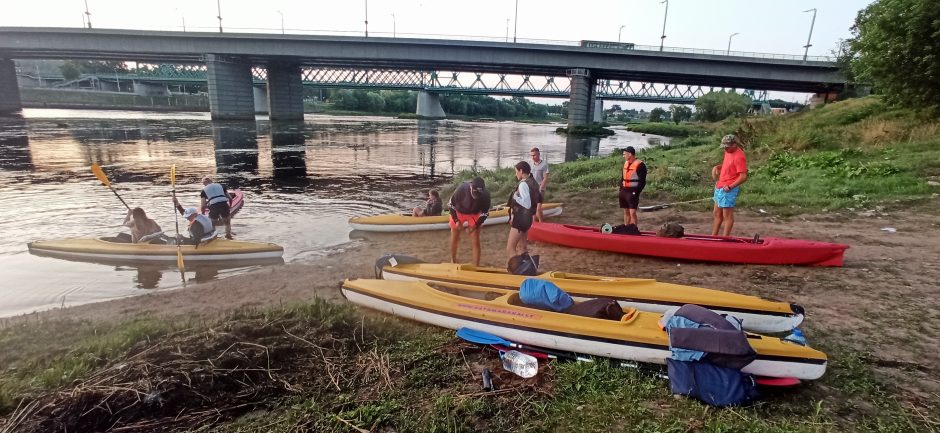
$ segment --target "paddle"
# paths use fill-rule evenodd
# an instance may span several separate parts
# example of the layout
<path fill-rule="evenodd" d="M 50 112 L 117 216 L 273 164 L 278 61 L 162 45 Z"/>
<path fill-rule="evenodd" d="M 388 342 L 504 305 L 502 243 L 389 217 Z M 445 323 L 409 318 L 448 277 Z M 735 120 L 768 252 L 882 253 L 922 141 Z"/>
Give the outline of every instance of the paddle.
<path fill-rule="evenodd" d="M 185 276 L 183 256 L 181 250 L 181 248 L 178 219 L 179 215 L 174 201 L 173 206 L 173 211 L 175 219 L 177 246 L 177 263 L 184 284 L 185 286 Z M 170 176 L 172 192 L 173 197 L 175 198 L 175 188 L 176 168 L 174 163 L 170 170 Z"/>
<path fill-rule="evenodd" d="M 110 181 L 107 176 L 103 171 L 101 167 L 97 164 L 93 164 L 91 167 L 92 172 L 103 185 L 109 188 L 127 209 L 130 210 L 130 208 L 124 200 L 120 196 L 117 192 L 112 186 Z"/>
<path fill-rule="evenodd" d="M 548 356 L 571 361 L 594 362 L 590 358 L 586 358 L 566 353 L 510 342 L 510 341 L 486 332 L 464 327 L 457 329 L 456 335 L 460 338 L 475 343 L 485 345 L 499 345 L 524 350 L 544 353 Z"/>

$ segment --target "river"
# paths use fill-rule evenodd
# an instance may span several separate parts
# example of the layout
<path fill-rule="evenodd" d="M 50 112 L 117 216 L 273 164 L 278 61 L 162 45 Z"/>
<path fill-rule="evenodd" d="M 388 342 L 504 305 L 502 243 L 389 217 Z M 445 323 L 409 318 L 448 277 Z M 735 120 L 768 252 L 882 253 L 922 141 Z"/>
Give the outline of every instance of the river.
<path fill-rule="evenodd" d="M 164 113 L 74 110 L 25 109 L 22 117 L 0 119 L 0 317 L 105 300 L 182 287 L 181 278 L 176 268 L 151 265 L 133 266 L 80 262 L 30 255 L 26 243 L 46 239 L 113 235 L 123 230 L 120 224 L 126 211 L 120 201 L 96 180 L 89 167 L 98 162 L 130 207 L 141 206 L 169 233 L 174 228 L 169 171 L 171 164 L 177 165 L 177 192 L 185 205 L 197 206 L 200 179 L 205 175 L 214 176 L 231 188 L 243 189 L 246 205 L 232 222 L 237 239 L 274 242 L 284 247 L 284 262 L 311 260 L 350 243 L 348 217 L 409 209 L 424 202 L 427 188 L 442 184 L 456 172 L 473 167 L 485 169 L 512 166 L 537 145 L 550 163 L 605 154 L 624 146 L 646 147 L 660 139 L 615 128 L 616 135 L 601 139 L 569 139 L 553 132 L 559 125 L 506 122 L 432 121 L 371 117 L 308 115 L 302 123 L 274 124 L 263 117 L 254 122 L 213 122 L 206 113 Z M 261 265 L 231 267 L 190 266 L 186 281 L 206 281 L 244 273 Z"/>

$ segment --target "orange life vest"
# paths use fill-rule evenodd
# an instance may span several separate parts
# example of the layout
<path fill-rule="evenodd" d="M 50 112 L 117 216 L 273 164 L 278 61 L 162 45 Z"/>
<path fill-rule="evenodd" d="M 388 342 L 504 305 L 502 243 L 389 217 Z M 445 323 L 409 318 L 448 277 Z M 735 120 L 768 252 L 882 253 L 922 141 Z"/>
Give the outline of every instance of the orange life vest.
<path fill-rule="evenodd" d="M 639 185 L 639 177 L 637 171 L 640 165 L 643 161 L 636 159 L 631 163 L 625 161 L 623 168 L 623 188 L 637 188 Z"/>

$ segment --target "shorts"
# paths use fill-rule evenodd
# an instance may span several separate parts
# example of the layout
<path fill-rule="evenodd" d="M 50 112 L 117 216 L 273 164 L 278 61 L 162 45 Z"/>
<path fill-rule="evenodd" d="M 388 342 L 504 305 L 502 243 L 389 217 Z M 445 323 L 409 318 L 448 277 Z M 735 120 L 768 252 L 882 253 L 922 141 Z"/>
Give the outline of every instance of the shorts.
<path fill-rule="evenodd" d="M 714 201 L 719 208 L 734 208 L 736 204 L 736 200 L 738 196 L 740 191 L 740 187 L 736 187 L 725 193 L 724 188 L 715 188 L 713 198 Z"/>
<path fill-rule="evenodd" d="M 479 213 L 475 214 L 464 214 L 457 211 L 454 211 L 461 228 L 465 226 L 474 227 L 478 227 L 477 222 L 481 215 L 483 215 Z M 455 223 L 453 218 L 448 218 L 450 228 L 453 229 L 458 227 Z"/>
<path fill-rule="evenodd" d="M 531 213 L 527 212 L 513 212 L 512 214 L 511 227 L 516 229 L 525 234 L 531 227 L 533 223 L 533 217 Z"/>
<path fill-rule="evenodd" d="M 632 188 L 622 188 L 619 194 L 619 198 L 620 208 L 627 209 L 637 209 L 639 206 L 640 196 L 640 192 L 639 192 Z"/>
<path fill-rule="evenodd" d="M 230 208 L 228 202 L 219 202 L 208 206 L 208 217 L 213 220 L 216 220 L 220 218 L 230 218 Z"/>

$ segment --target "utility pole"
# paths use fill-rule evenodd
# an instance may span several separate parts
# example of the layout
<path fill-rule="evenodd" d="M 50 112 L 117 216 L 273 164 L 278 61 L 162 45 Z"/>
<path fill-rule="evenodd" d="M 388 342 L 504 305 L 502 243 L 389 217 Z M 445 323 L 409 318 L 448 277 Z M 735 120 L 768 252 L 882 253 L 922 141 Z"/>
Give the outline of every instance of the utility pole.
<path fill-rule="evenodd" d="M 86 22 L 87 26 L 88 29 L 92 29 L 92 24 L 90 16 L 91 16 L 88 5 L 88 1 L 86 0 L 84 2 L 86 8 L 84 13 L 87 18 Z"/>
<path fill-rule="evenodd" d="M 284 20 L 284 16 L 282 12 L 283 11 L 278 10 L 276 12 L 280 15 L 281 23 L 281 27 L 282 35 L 286 34 L 285 33 Z"/>
<path fill-rule="evenodd" d="M 741 33 L 735 32 L 729 36 L 727 49 L 726 51 L 726 55 L 730 55 L 730 51 L 731 41 L 733 37 L 740 34 Z"/>
<path fill-rule="evenodd" d="M 217 0 L 217 14 L 218 12 L 217 18 L 219 22 L 219 33 L 223 33 L 222 21 L 221 12 L 220 1 L 222 0 Z"/>
<path fill-rule="evenodd" d="M 663 51 L 664 45 L 664 41 L 666 37 L 665 32 L 668 13 L 669 0 L 662 0 L 664 1 L 660 2 L 665 4 L 665 8 L 663 26 L 662 32 L 661 39 L 660 51 Z"/>
<path fill-rule="evenodd" d="M 506 31 L 505 42 L 508 43 L 509 28 L 509 24 L 510 20 L 508 17 L 506 20 Z"/>
<path fill-rule="evenodd" d="M 517 41 L 518 18 L 518 6 L 519 0 L 515 0 L 515 8 L 514 29 L 514 35 L 513 42 L 516 43 Z"/>
<path fill-rule="evenodd" d="M 365 26 L 365 37 L 368 37 L 368 0 L 365 0 L 365 22 L 364 20 Z"/>
<path fill-rule="evenodd" d="M 396 18 L 394 13 L 392 13 L 390 14 L 393 20 L 393 38 L 396 38 L 397 36 L 396 22 Z"/>
<path fill-rule="evenodd" d="M 618 43 L 621 42 L 621 36 L 623 28 L 627 27 L 625 25 L 621 25 L 618 32 Z"/>
<path fill-rule="evenodd" d="M 809 33 L 807 43 L 804 47 L 805 49 L 803 61 L 806 62 L 808 55 L 808 50 L 811 46 L 811 39 L 815 21 L 817 11 L 816 8 L 814 8 L 803 11 L 803 13 L 813 11 L 813 16 Z M 90 23 L 89 26 L 90 28 Z"/>

